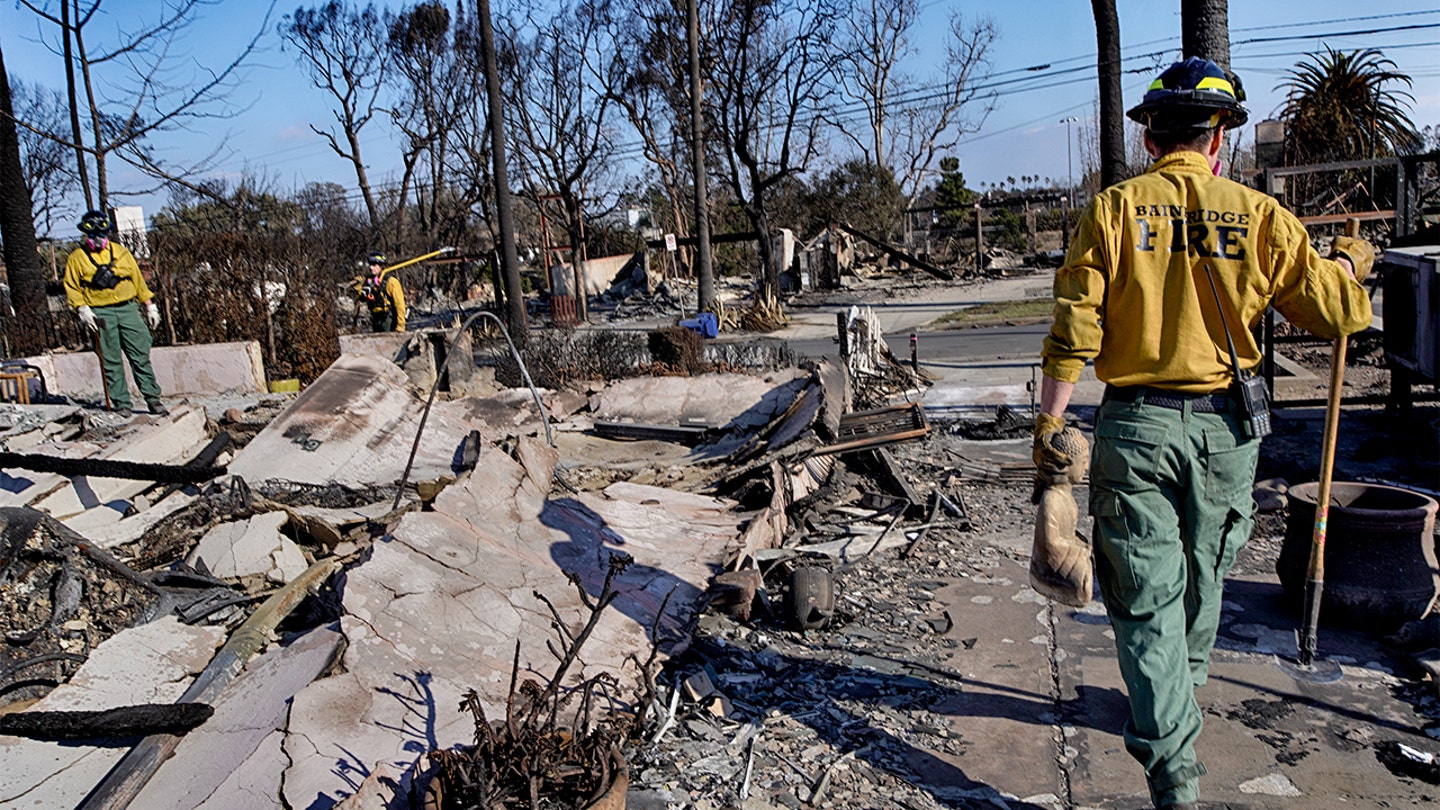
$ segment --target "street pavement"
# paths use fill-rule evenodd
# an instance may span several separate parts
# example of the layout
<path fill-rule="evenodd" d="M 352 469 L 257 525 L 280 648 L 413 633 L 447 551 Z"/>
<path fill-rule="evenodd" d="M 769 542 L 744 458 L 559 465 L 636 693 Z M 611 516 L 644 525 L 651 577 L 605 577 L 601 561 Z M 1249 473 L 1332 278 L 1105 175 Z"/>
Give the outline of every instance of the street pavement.
<path fill-rule="evenodd" d="M 1260 810 L 1287 808 L 1386 808 L 1430 806 L 1440 798 L 1440 768 L 1416 764 L 1409 774 L 1395 763 L 1408 750 L 1420 759 L 1438 753 L 1435 687 L 1377 634 L 1321 624 L 1320 657 L 1342 664 L 1343 679 L 1333 684 L 1311 684 L 1295 680 L 1277 664 L 1277 656 L 1294 659 L 1296 617 L 1283 606 L 1277 578 L 1253 567 L 1229 578 L 1220 635 L 1208 683 L 1196 693 L 1206 724 L 1197 748 L 1209 774 L 1201 780 L 1203 807 Z M 1045 601 L 1029 588 L 1023 555 L 1015 555 L 985 575 L 948 579 L 935 597 L 954 622 L 947 635 L 959 642 L 942 667 L 960 675 L 965 686 L 930 708 L 964 744 L 959 756 L 942 751 L 915 751 L 910 765 L 943 806 L 978 807 L 982 799 L 1000 807 L 1129 810 L 1150 807 L 1141 770 L 1125 751 L 1122 734 L 1128 707 L 1103 606 L 1099 601 L 1079 610 Z M 1028 526 L 991 529 L 973 540 L 1028 552 Z M 963 451 L 970 457 L 986 452 L 972 444 Z"/>

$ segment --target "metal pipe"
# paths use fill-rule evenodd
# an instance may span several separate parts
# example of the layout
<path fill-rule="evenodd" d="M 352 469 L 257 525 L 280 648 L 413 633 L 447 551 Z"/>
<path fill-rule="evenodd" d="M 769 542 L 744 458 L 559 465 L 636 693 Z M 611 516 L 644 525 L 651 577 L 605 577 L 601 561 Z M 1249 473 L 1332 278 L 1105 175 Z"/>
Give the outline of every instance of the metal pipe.
<path fill-rule="evenodd" d="M 545 409 L 527 369 L 502 321 L 490 311 L 481 310 L 473 314 L 462 323 L 447 347 L 445 356 L 449 358 L 460 336 L 464 334 L 477 318 L 487 317 L 493 320 L 502 333 L 522 375 L 522 379 L 530 389 L 541 416 L 548 444 L 554 448 L 553 434 L 549 424 L 548 413 Z M 437 373 L 428 396 L 404 472 L 397 488 L 397 493 L 392 506 L 392 511 L 399 508 L 405 486 L 408 480 L 428 416 L 438 389 L 441 375 Z"/>
<path fill-rule="evenodd" d="M 382 269 L 381 275 L 409 266 L 446 253 L 454 252 L 457 249 L 452 246 L 447 246 L 439 249 L 386 267 Z"/>

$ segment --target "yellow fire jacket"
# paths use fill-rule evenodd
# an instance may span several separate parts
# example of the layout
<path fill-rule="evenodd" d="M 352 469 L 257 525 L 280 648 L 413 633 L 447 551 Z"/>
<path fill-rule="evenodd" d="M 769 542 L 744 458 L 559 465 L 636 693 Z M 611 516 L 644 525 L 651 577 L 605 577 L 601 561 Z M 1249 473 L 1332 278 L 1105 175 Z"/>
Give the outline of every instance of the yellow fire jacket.
<path fill-rule="evenodd" d="M 1118 386 L 1147 385 L 1188 393 L 1206 393 L 1224 389 L 1233 377 L 1224 329 L 1205 268 L 1210 267 L 1224 307 L 1224 316 L 1243 368 L 1252 369 L 1261 361 L 1251 330 L 1271 304 L 1290 322 L 1324 339 L 1364 330 L 1373 320 L 1368 294 L 1338 263 L 1319 257 L 1301 223 L 1270 196 L 1212 174 L 1203 154 L 1186 151 L 1162 157 L 1147 173 L 1104 190 L 1085 209 L 1062 268 L 1056 273 L 1054 324 L 1042 350 L 1044 374 L 1063 382 L 1077 382 L 1086 361 L 1093 359 L 1098 379 Z"/>
<path fill-rule="evenodd" d="M 107 306 L 137 299 L 142 304 L 150 301 L 155 296 L 147 285 L 131 252 L 123 245 L 110 241 L 105 249 L 98 252 L 88 251 L 84 245 L 72 251 L 67 259 L 63 281 L 67 301 L 72 308 L 83 306 Z M 95 275 L 107 263 L 119 282 L 112 288 L 106 289 L 94 283 Z"/>
<path fill-rule="evenodd" d="M 370 275 L 363 276 L 355 286 L 356 296 L 373 314 L 393 309 L 395 313 L 396 323 L 394 331 L 401 332 L 405 331 L 407 308 L 402 284 L 397 273 L 392 272 L 391 268 L 383 269 L 378 278 Z"/>

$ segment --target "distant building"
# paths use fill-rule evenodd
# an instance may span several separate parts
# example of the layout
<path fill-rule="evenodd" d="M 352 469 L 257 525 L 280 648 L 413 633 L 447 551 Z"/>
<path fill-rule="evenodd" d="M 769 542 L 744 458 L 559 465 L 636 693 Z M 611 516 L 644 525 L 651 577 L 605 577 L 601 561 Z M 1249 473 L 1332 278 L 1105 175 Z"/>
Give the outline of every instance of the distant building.
<path fill-rule="evenodd" d="M 113 209 L 112 215 L 119 241 L 128 248 L 137 259 L 148 259 L 150 255 L 146 233 L 144 214 L 141 206 L 121 206 Z"/>

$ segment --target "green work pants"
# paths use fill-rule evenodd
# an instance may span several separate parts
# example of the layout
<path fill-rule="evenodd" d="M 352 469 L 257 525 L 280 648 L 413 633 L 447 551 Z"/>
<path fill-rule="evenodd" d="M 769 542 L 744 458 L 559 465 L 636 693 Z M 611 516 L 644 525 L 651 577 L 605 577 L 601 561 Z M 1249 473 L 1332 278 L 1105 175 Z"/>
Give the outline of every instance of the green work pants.
<path fill-rule="evenodd" d="M 129 362 L 136 384 L 147 403 L 161 399 L 161 392 L 153 371 L 150 359 L 152 343 L 151 334 L 143 319 L 138 302 L 133 299 L 119 304 L 93 307 L 98 332 L 96 338 L 101 357 L 104 382 L 112 409 L 122 411 L 131 409 L 131 398 L 125 375 L 122 354 Z"/>
<path fill-rule="evenodd" d="M 382 310 L 373 310 L 370 312 L 371 332 L 391 332 L 395 330 L 397 320 L 395 310 L 391 309 L 386 309 Z"/>
<path fill-rule="evenodd" d="M 1105 401 L 1096 412 L 1090 506 L 1094 524 L 1095 572 L 1115 636 L 1120 670 L 1128 690 L 1131 714 L 1124 733 L 1127 750 L 1143 765 L 1154 804 L 1198 800 L 1198 777 L 1206 771 L 1193 750 L 1203 722 L 1193 691 L 1207 680 L 1210 654 L 1218 632 L 1223 581 L 1254 525 L 1252 491 L 1260 441 L 1246 438 L 1232 414 L 1194 413 L 1188 401 L 1180 411 L 1136 402 Z"/>

